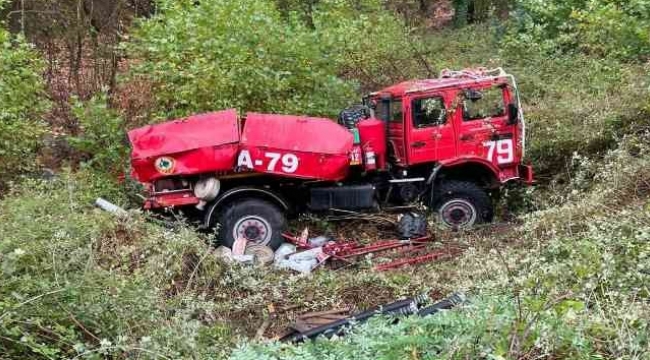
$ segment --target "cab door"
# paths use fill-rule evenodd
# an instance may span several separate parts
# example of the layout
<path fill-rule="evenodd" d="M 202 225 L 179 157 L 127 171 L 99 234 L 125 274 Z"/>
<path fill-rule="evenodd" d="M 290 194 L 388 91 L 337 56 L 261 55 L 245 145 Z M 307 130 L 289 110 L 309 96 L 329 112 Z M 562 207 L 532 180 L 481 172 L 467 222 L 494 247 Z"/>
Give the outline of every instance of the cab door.
<path fill-rule="evenodd" d="M 410 98 L 406 110 L 406 127 L 410 130 L 406 139 L 409 165 L 432 162 L 455 157 L 457 153 L 456 142 L 456 134 L 453 121 L 448 111 L 449 101 L 445 93 L 434 93 Z"/>
<path fill-rule="evenodd" d="M 512 165 L 518 157 L 516 153 L 517 136 L 516 125 L 510 123 L 508 111 L 512 111 L 506 104 L 510 104 L 510 95 L 506 85 L 492 86 L 487 85 L 463 89 L 459 91 L 457 97 L 460 101 L 456 113 L 459 125 L 458 148 L 458 154 L 465 156 L 474 156 L 483 158 L 497 166 L 504 167 Z"/>
<path fill-rule="evenodd" d="M 398 166 L 405 164 L 407 155 L 406 152 L 405 133 L 402 98 L 392 98 L 389 103 L 384 103 L 384 107 L 388 109 L 383 118 L 386 121 L 388 129 L 388 155 L 391 161 Z"/>

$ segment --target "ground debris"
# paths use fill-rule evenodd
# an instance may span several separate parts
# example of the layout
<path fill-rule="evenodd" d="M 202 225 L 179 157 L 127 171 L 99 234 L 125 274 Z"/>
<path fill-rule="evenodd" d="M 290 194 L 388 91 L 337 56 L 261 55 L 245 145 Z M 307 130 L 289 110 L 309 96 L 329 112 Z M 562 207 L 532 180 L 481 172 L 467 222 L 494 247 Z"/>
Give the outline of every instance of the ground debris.
<path fill-rule="evenodd" d="M 356 314 L 349 316 L 342 315 L 350 309 L 335 309 L 324 311 L 307 313 L 299 316 L 295 323 L 291 324 L 289 330 L 278 339 L 281 341 L 297 343 L 321 336 L 340 336 L 345 334 L 348 329 L 377 315 L 387 315 L 394 316 L 393 322 L 399 321 L 398 317 L 410 315 L 428 316 L 443 310 L 449 309 L 466 301 L 463 294 L 455 294 L 432 305 L 431 299 L 426 295 L 409 298 L 374 307 Z"/>

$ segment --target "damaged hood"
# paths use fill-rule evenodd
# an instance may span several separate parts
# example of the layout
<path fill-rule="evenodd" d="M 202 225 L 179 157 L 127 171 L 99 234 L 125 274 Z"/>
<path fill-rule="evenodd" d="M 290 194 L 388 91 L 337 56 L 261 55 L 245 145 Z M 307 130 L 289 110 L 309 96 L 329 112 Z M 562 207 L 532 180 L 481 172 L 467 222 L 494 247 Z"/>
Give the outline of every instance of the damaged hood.
<path fill-rule="evenodd" d="M 221 111 L 196 115 L 163 123 L 146 126 L 129 131 L 128 136 L 132 146 L 131 159 L 144 159 L 167 155 L 171 155 L 196 149 L 240 142 L 237 115 L 235 108 Z"/>

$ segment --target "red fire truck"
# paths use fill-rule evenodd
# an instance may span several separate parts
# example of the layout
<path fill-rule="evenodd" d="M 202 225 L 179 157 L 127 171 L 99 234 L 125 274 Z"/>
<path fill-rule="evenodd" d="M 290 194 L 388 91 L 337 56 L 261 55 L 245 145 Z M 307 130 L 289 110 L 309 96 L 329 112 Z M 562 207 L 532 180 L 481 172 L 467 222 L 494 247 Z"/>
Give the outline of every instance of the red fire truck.
<path fill-rule="evenodd" d="M 454 228 L 464 228 L 493 219 L 493 197 L 506 182 L 533 183 L 533 167 L 523 164 L 525 145 L 525 124 L 515 78 L 502 70 L 475 69 L 459 71 L 443 71 L 439 79 L 406 81 L 369 94 L 363 104 L 343 111 L 338 121 L 303 116 L 248 113 L 240 118 L 234 109 L 197 115 L 132 130 L 128 133 L 132 146 L 132 176 L 145 185 L 148 192 L 144 205 L 145 209 L 190 208 L 199 213 L 206 228 L 216 228 L 218 240 L 229 247 L 239 237 L 276 248 L 282 243 L 282 233 L 287 217 L 304 212 L 320 212 L 335 209 L 359 211 L 369 211 L 396 204 L 423 203 L 438 214 L 442 224 Z"/>

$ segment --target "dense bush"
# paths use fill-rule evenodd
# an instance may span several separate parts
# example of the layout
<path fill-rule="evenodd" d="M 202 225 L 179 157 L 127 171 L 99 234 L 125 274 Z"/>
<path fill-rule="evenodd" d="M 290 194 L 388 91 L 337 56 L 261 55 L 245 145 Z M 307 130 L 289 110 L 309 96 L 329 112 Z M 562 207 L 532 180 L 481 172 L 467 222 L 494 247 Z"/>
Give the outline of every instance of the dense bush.
<path fill-rule="evenodd" d="M 118 175 L 126 170 L 126 164 L 128 148 L 123 116 L 115 109 L 109 107 L 107 96 L 104 92 L 94 96 L 88 102 L 83 102 L 77 99 L 73 99 L 72 111 L 79 123 L 80 135 L 68 138 L 71 145 L 84 154 L 88 158 L 85 164 L 110 175 Z"/>
<path fill-rule="evenodd" d="M 616 148 L 622 136 L 648 127 L 648 110 L 647 105 L 650 101 L 650 90 L 646 85 L 650 77 L 642 66 L 626 65 L 614 60 L 598 59 L 579 54 L 548 57 L 537 53 L 532 49 L 527 52 L 511 53 L 507 51 L 503 55 L 510 64 L 508 68 L 518 76 L 528 127 L 528 154 L 545 183 L 555 180 L 565 183 L 570 175 L 571 154 L 576 153 L 602 156 L 609 150 Z"/>
<path fill-rule="evenodd" d="M 222 0 L 197 3 L 190 1 L 160 1 L 158 15 L 141 22 L 132 35 L 132 41 L 128 47 L 130 56 L 138 60 L 131 75 L 145 78 L 154 85 L 158 116 L 165 117 L 184 115 L 194 112 L 233 107 L 246 111 L 261 111 L 333 116 L 356 99 L 357 79 L 376 85 L 383 82 L 375 77 L 384 75 L 377 68 L 385 69 L 396 57 L 405 56 L 396 50 L 404 47 L 404 29 L 398 21 L 382 8 L 379 1 L 366 1 L 361 9 L 356 8 L 352 1 L 322 1 L 309 10 L 309 22 L 290 8 L 281 13 L 272 1 L 243 1 Z"/>
<path fill-rule="evenodd" d="M 35 169 L 35 156 L 39 145 L 39 141 L 45 130 L 41 117 L 48 104 L 44 94 L 44 87 L 40 72 L 43 64 L 36 51 L 21 38 L 13 36 L 0 26 L 0 159 L 0 183 L 1 183 L 22 172 Z"/>
<path fill-rule="evenodd" d="M 374 91 L 382 87 L 410 78 L 436 75 L 427 68 L 428 64 L 424 60 L 422 44 L 412 28 L 408 27 L 405 22 L 397 19 L 395 13 L 386 9 L 386 2 L 379 0 L 321 0 L 312 6 L 311 23 L 323 46 L 322 51 L 335 62 L 337 75 L 360 84 L 363 92 Z"/>
<path fill-rule="evenodd" d="M 321 51 L 321 44 L 316 34 L 300 22 L 286 23 L 269 1 L 236 1 L 222 0 L 195 4 L 191 1 L 162 1 L 158 15 L 143 22 L 133 35 L 131 56 L 144 60 L 134 68 L 134 73 L 145 77 L 154 83 L 160 116 L 168 117 L 183 115 L 193 112 L 235 107 L 243 110 L 324 114 L 332 114 L 353 96 L 353 86 L 336 76 L 334 60 Z"/>
<path fill-rule="evenodd" d="M 647 59 L 650 54 L 650 14 L 647 0 L 618 1 L 606 0 L 555 0 L 551 1 L 519 0 L 515 21 L 517 26 L 511 41 L 524 47 L 533 42 L 539 43 L 546 52 L 581 50 L 589 54 L 600 56 L 610 56 L 625 59 L 640 60 Z"/>

